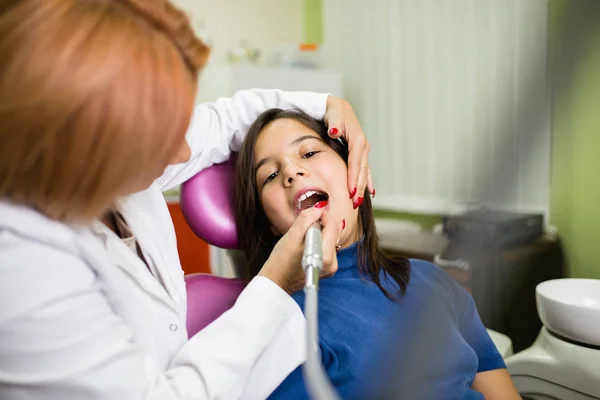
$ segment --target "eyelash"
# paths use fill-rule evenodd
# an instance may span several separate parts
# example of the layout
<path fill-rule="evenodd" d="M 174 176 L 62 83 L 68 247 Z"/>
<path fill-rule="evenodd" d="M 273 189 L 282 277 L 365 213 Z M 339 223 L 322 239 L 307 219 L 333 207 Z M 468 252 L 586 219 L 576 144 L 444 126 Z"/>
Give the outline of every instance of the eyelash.
<path fill-rule="evenodd" d="M 269 183 L 271 181 L 276 178 L 277 172 L 275 172 L 273 173 L 267 177 L 267 178 L 264 183 L 265 184 Z"/>
<path fill-rule="evenodd" d="M 264 183 L 265 184 L 266 184 L 272 181 L 277 176 L 278 172 L 274 172 L 267 177 Z M 309 151 L 302 156 L 302 158 L 310 158 L 320 152 L 318 151 Z"/>

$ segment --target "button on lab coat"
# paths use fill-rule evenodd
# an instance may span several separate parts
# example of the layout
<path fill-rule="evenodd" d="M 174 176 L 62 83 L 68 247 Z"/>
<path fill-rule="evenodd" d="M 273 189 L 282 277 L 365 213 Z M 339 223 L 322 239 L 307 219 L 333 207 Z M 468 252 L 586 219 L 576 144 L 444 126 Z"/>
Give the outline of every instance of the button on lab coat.
<path fill-rule="evenodd" d="M 238 149 L 249 126 L 261 111 L 272 107 L 304 109 L 318 119 L 324 116 L 327 95 L 298 92 L 252 90 L 238 93 L 232 98 L 196 107 L 187 136 L 193 156 L 187 163 L 169 167 L 148 189 L 120 200 L 120 209 L 138 241 L 150 268 L 113 233 L 100 223 L 77 228 L 54 221 L 31 209 L 6 202 L 0 202 L 0 398 L 4 400 L 29 399 L 50 400 L 117 399 L 262 399 L 267 397 L 289 373 L 304 361 L 304 320 L 300 309 L 286 293 L 268 279 L 257 277 L 245 289 L 233 308 L 188 341 L 186 329 L 186 297 L 184 279 L 177 252 L 175 232 L 162 192 L 183 182 L 204 168 L 227 159 L 231 150 Z"/>

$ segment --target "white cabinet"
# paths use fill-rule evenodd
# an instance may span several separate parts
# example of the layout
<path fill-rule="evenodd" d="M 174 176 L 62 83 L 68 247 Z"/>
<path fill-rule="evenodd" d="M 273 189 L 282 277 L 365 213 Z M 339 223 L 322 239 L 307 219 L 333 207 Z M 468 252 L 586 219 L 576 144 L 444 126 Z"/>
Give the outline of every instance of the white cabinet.
<path fill-rule="evenodd" d="M 338 97 L 343 97 L 342 75 L 338 72 L 329 70 L 258 66 L 254 65 L 233 65 L 221 67 L 208 67 L 201 73 L 198 91 L 197 102 L 213 101 L 221 97 L 233 95 L 238 90 L 257 88 L 266 89 L 279 89 L 289 91 L 311 91 L 331 94 Z"/>

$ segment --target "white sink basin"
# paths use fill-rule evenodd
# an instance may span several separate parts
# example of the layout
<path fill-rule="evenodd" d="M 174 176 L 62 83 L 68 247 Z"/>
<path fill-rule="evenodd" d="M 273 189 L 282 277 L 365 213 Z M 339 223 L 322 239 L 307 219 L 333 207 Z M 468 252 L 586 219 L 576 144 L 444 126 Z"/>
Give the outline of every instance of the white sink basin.
<path fill-rule="evenodd" d="M 536 296 L 538 313 L 542 322 L 550 331 L 569 339 L 591 345 L 600 346 L 600 280 L 592 279 L 557 279 L 540 283 L 536 288 Z"/>

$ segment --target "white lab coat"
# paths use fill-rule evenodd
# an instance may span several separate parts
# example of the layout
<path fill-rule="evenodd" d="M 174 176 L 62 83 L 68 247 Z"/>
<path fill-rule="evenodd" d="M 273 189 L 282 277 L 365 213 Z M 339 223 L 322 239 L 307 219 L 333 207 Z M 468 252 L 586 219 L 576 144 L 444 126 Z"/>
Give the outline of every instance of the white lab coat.
<path fill-rule="evenodd" d="M 244 291 L 233 308 L 211 325 L 189 340 L 185 329 L 186 311 L 185 285 L 177 251 L 175 232 L 162 191 L 179 184 L 210 165 L 226 160 L 231 150 L 237 150 L 249 126 L 260 112 L 271 107 L 300 108 L 321 119 L 326 109 L 326 95 L 298 92 L 253 90 L 239 93 L 232 98 L 197 106 L 187 137 L 193 156 L 187 163 L 170 167 L 149 189 L 121 200 L 121 210 L 138 240 L 155 276 L 130 248 L 102 224 L 76 228 L 49 219 L 34 210 L 0 201 L 0 398 L 4 400 L 147 399 L 158 400 L 181 399 L 264 399 L 294 369 L 304 361 L 304 320 L 298 305 L 283 291 L 267 278 L 255 278 Z"/>

